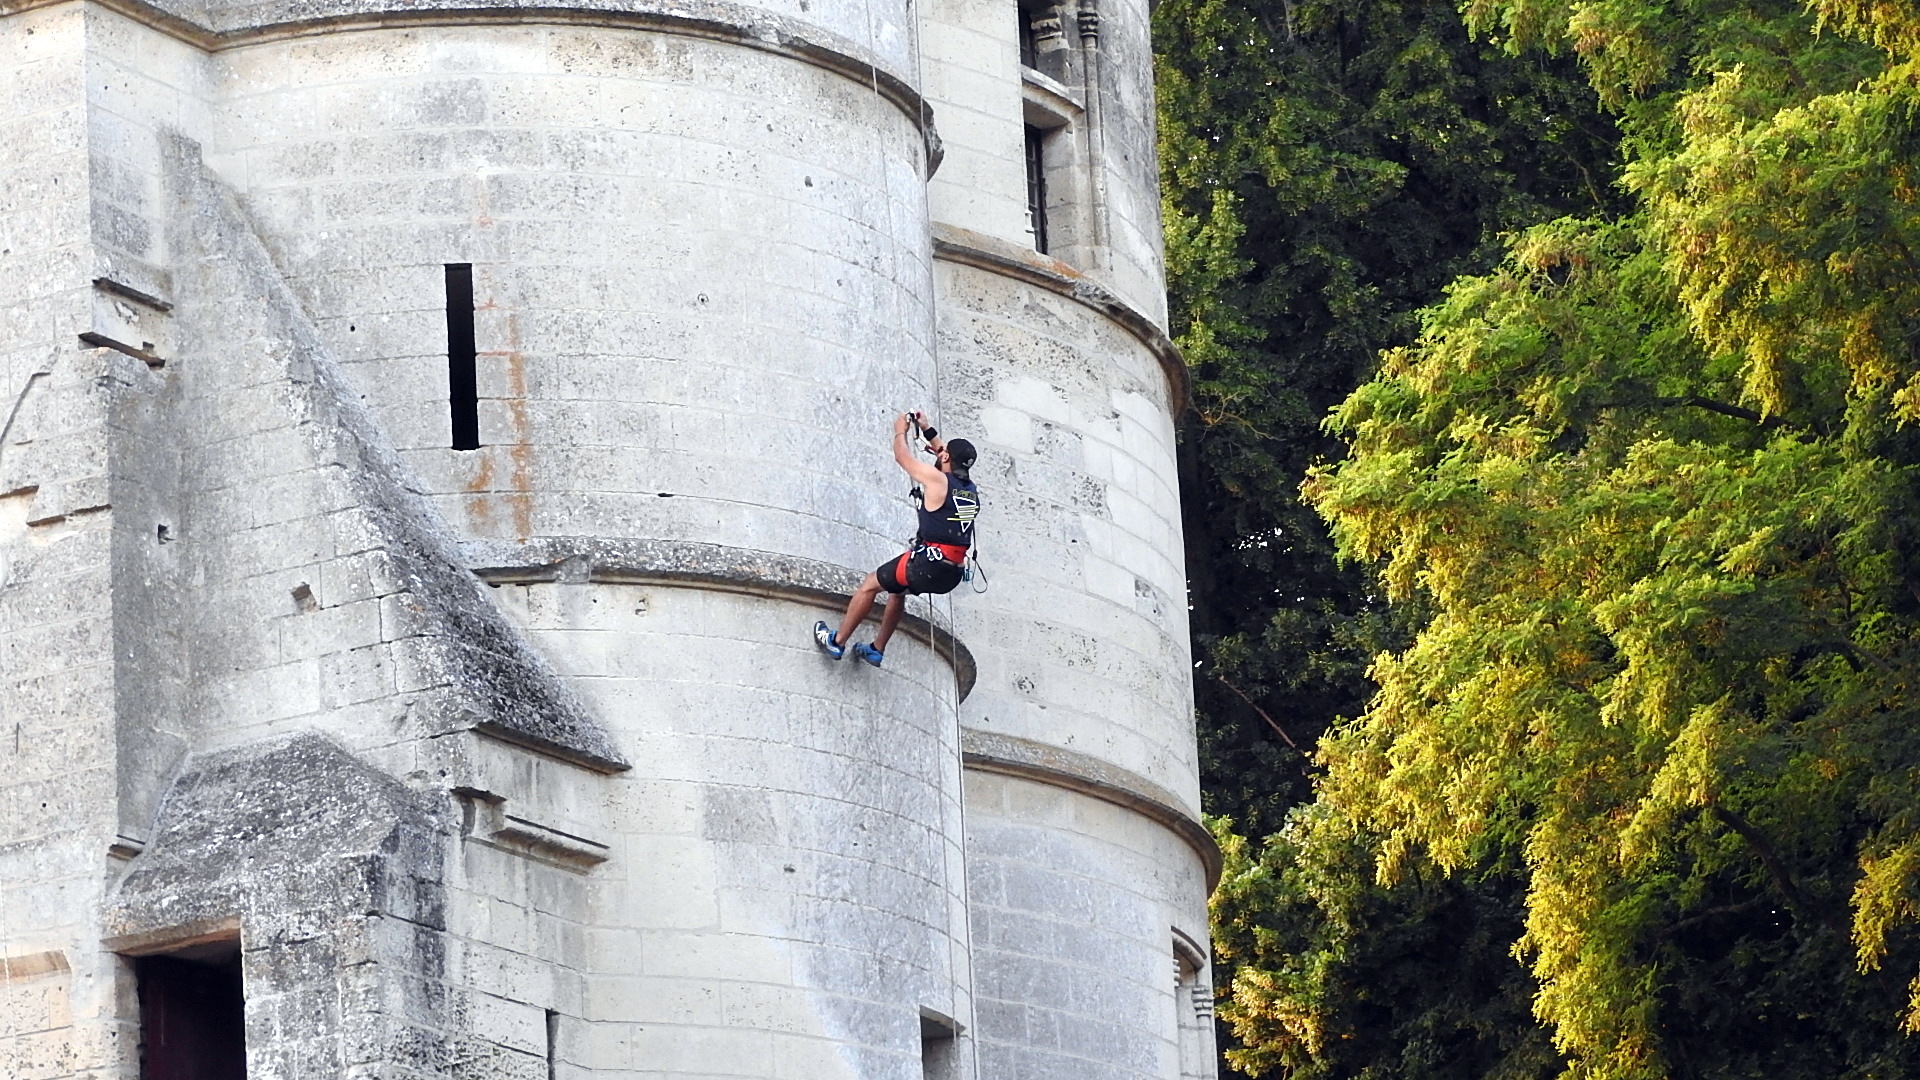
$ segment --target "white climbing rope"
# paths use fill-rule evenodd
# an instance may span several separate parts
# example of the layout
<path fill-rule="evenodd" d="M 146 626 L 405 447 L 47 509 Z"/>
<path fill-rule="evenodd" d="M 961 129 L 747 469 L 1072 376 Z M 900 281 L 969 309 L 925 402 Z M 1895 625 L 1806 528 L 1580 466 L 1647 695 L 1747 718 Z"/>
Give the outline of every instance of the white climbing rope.
<path fill-rule="evenodd" d="M 956 786 L 954 790 L 960 829 L 958 840 L 961 879 L 959 893 L 955 893 L 949 871 L 944 837 L 940 854 L 944 890 L 962 905 L 967 925 L 966 958 L 968 985 L 968 1039 L 974 1080 L 981 1079 L 979 1036 L 977 1017 L 978 986 L 967 850 L 969 827 L 966 807 L 964 754 L 961 745 L 960 707 L 962 692 L 957 629 L 957 611 L 951 591 L 947 595 L 946 658 L 952 673 L 952 727 Z M 931 254 L 925 266 L 924 300 L 935 412 L 945 424 L 936 275 Z M 915 53 L 916 104 L 920 113 L 915 125 L 922 137 L 922 158 L 929 170 L 926 180 L 931 183 L 931 163 L 925 129 L 929 112 L 925 102 L 924 7 L 927 0 L 907 0 Z M 902 248 L 891 210 L 892 195 L 881 140 L 876 136 L 874 143 L 879 178 L 886 193 L 889 247 L 895 259 Z M 871 0 L 864 0 L 870 58 L 870 87 L 875 98 L 881 97 L 878 86 L 878 29 L 874 21 Z M 937 606 L 930 596 L 927 603 L 930 643 L 939 659 Z M 904 284 L 896 278 L 894 294 L 895 325 L 905 325 L 899 309 L 899 287 Z"/>

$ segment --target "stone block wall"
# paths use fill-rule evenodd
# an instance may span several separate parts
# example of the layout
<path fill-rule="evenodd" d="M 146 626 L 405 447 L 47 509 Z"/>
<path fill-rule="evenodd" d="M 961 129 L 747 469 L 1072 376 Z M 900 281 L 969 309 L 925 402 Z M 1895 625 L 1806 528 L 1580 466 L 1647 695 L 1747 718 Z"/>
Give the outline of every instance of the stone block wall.
<path fill-rule="evenodd" d="M 1043 131 L 1049 253 L 1067 271 L 1082 275 L 1123 300 L 1145 323 L 1164 325 L 1166 306 L 1160 218 L 1151 39 L 1151 3 L 1141 0 L 934 0 L 923 27 L 921 48 L 928 96 L 935 103 L 948 156 L 929 188 L 933 221 L 1031 251 L 1035 239 L 1029 227 L 1025 139 L 1029 127 Z M 1033 68 L 1020 61 L 1020 39 L 1040 19 L 1049 26 Z"/>
<path fill-rule="evenodd" d="M 962 263 L 943 261 L 942 381 L 953 431 L 966 431 L 982 452 L 975 474 L 990 508 L 980 550 L 993 586 L 984 596 L 965 597 L 957 615 L 963 632 L 995 644 L 980 653 L 982 679 L 967 705 L 966 722 L 983 730 L 1019 735 L 1093 755 L 1177 792 L 1189 813 L 1198 809 L 1188 650 L 1172 428 L 1166 380 L 1154 356 L 1113 322 L 1071 298 Z"/>
<path fill-rule="evenodd" d="M 120 1016 L 115 960 L 101 949 L 96 883 L 113 828 L 115 768 L 114 601 L 109 570 L 114 522 L 109 500 L 111 402 L 117 387 L 139 379 L 138 364 L 85 346 L 75 335 L 90 328 L 92 255 L 85 19 L 78 6 L 12 15 L 0 39 L 0 256 L 0 578 L 0 894 L 0 1071 L 58 1078 L 88 1067 L 113 1076 L 133 1059 Z"/>
<path fill-rule="evenodd" d="M 1183 1063 L 1190 1068 L 1198 1040 L 1191 995 L 1180 991 L 1171 962 L 1177 934 L 1205 941 L 1205 879 L 1193 850 L 1163 826 L 1109 801 L 1023 778 L 975 771 L 969 778 L 970 897 L 977 955 L 983 1076 L 1132 1079 L 1182 1076 Z"/>
<path fill-rule="evenodd" d="M 921 33 L 926 94 L 939 103 L 939 128 L 946 156 L 928 188 L 934 220 L 1015 243 L 1028 237 L 1028 204 L 1023 144 L 1022 89 L 1017 31 L 1019 19 L 1017 4 L 993 0 L 930 0 Z"/>
<path fill-rule="evenodd" d="M 1107 219 L 1099 234 L 1110 254 L 1108 264 L 1085 267 L 1152 322 L 1163 326 L 1167 316 L 1165 286 L 1151 36 L 1152 0 L 1101 0 L 1097 6 L 1099 91 L 1095 105 L 1100 133 L 1094 161 L 1101 174 L 1100 197 Z"/>
<path fill-rule="evenodd" d="M 960 714 L 967 771 L 968 854 L 982 1076 L 1213 1076 L 1205 897 L 1219 857 L 1201 826 L 1173 421 L 1185 404 L 1185 368 L 1165 333 L 1148 4 L 1113 0 L 1021 4 L 942 0 L 926 26 L 928 88 L 938 115 L 958 117 L 930 198 L 936 242 L 937 354 L 945 431 L 973 439 L 981 453 L 973 474 L 983 491 L 980 554 L 991 588 L 954 603 L 955 628 L 972 643 L 979 676 Z M 1049 244 L 1041 254 L 1028 227 L 1024 140 L 1039 129 Z M 1020 61 L 1021 34 L 1029 35 L 1031 66 Z"/>
<path fill-rule="evenodd" d="M 629 749 L 635 766 L 609 784 L 603 840 L 611 861 L 593 874 L 588 996 L 598 1042 L 612 1044 L 598 1067 L 613 1075 L 716 1070 L 770 1076 L 919 1076 L 919 1007 L 949 1016 L 968 1015 L 968 964 L 960 853 L 959 773 L 950 670 L 937 657 L 913 648 L 900 648 L 898 669 L 883 672 L 825 660 L 794 627 L 790 604 L 659 583 L 566 581 L 502 585 L 496 595 Z"/>
<path fill-rule="evenodd" d="M 106 350 L 65 351 L 46 371 L 31 374 L 11 407 L 10 429 L 0 443 L 0 572 L 0 814 L 5 830 L 0 852 L 0 1024 L 0 1062 L 18 1062 L 24 1074 L 58 1077 L 95 1067 L 105 1076 L 130 1061 L 131 1046 L 119 1009 L 116 960 L 99 946 L 98 879 L 115 831 L 115 744 L 114 597 L 109 582 L 114 519 L 106 502 L 109 399 L 121 381 L 139 377 L 124 365 L 141 366 Z"/>
<path fill-rule="evenodd" d="M 1170 435 L 1182 383 L 1156 316 L 1157 252 L 1145 240 L 1151 113 L 1142 10 L 1086 84 L 1086 190 L 1111 177 L 1083 268 L 1021 252 L 1000 233 L 1020 223 L 1019 87 L 1006 5 L 587 0 L 565 14 L 452 5 L 0 2 L 0 390 L 0 1076 L 138 1076 L 141 956 L 238 957 L 250 1077 L 818 1077 L 1209 1076 L 1172 977 L 1205 982 L 1203 899 L 1214 856 L 1198 829 Z M 989 594 L 915 604 L 882 670 L 826 660 L 806 636 L 913 527 L 886 437 L 891 414 L 917 406 L 980 445 Z M 446 266 L 473 266 L 481 448 L 450 446 Z M 949 113 L 948 180 L 927 188 Z"/>
<path fill-rule="evenodd" d="M 304 38 L 222 54 L 219 77 L 251 88 L 227 104 L 207 159 L 242 190 L 305 308 L 357 379 L 386 429 L 450 518 L 480 537 L 637 535 L 704 540 L 854 564 L 877 563 L 901 538 L 877 531 L 901 487 L 883 443 L 889 414 L 932 396 L 921 138 L 897 107 L 869 87 L 771 55 L 670 35 L 539 27 Z M 449 449 L 443 265 L 475 265 L 481 449 Z"/>

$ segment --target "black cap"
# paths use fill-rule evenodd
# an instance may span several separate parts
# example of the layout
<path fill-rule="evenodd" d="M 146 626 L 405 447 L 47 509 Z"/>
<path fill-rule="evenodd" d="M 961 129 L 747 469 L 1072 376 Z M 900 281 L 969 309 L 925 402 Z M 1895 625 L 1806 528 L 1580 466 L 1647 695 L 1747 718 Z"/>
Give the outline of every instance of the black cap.
<path fill-rule="evenodd" d="M 977 452 L 971 442 L 965 439 L 953 439 L 944 444 L 952 467 L 962 469 L 970 468 L 977 458 Z"/>

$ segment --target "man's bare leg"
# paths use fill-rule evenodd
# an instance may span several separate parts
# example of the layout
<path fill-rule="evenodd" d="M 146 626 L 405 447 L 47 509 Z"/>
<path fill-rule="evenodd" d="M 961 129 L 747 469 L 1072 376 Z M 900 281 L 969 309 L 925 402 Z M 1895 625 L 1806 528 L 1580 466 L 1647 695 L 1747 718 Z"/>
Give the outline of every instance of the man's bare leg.
<path fill-rule="evenodd" d="M 898 625 L 906 609 L 906 593 L 890 594 L 882 616 L 880 628 L 872 644 L 874 650 L 884 653 L 888 642 Z"/>
<path fill-rule="evenodd" d="M 858 627 L 869 616 L 873 603 L 882 589 L 875 574 L 870 572 L 865 577 L 851 599 L 841 625 L 835 637 L 835 642 L 842 647 L 850 647 L 852 635 Z M 883 620 L 883 634 L 887 631 Z"/>

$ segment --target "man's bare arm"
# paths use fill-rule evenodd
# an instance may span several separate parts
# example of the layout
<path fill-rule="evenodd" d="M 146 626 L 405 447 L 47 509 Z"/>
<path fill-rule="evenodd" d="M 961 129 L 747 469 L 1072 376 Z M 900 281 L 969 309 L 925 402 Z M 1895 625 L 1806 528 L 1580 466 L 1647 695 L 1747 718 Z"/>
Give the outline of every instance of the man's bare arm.
<path fill-rule="evenodd" d="M 922 486 L 924 503 L 929 509 L 935 509 L 944 503 L 948 487 L 946 474 L 930 463 L 914 454 L 907 437 L 909 419 L 906 414 L 900 414 L 894 422 L 893 453 L 896 461 L 911 478 Z"/>

